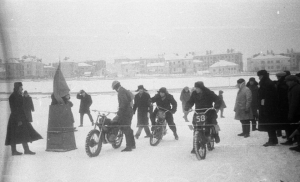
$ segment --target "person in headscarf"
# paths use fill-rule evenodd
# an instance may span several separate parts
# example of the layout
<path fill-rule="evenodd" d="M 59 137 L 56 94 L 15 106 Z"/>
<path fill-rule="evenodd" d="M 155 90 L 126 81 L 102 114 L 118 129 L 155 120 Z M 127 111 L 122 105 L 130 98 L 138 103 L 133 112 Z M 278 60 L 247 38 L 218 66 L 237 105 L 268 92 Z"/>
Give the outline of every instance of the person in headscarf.
<path fill-rule="evenodd" d="M 23 90 L 23 86 L 21 82 L 15 82 L 14 85 L 14 90 L 12 94 L 10 95 L 9 99 L 9 103 L 11 111 L 11 112 L 8 123 L 5 144 L 6 146 L 10 145 L 11 147 L 12 155 L 22 155 L 22 153 L 17 151 L 16 148 L 16 144 L 22 144 L 24 149 L 24 154 L 32 155 L 36 154 L 29 149 L 28 142 L 32 142 L 37 140 L 42 139 L 41 135 L 36 132 L 27 118 L 24 111 L 23 104 L 23 99 L 22 94 Z"/>
<path fill-rule="evenodd" d="M 218 98 L 219 97 L 221 103 L 220 108 L 220 109 L 216 111 L 218 112 L 220 110 L 220 112 L 221 116 L 219 117 L 224 118 L 225 118 L 223 114 L 225 108 L 227 107 L 224 100 L 223 95 L 224 92 L 221 90 L 219 92 Z"/>
<path fill-rule="evenodd" d="M 186 120 L 187 120 L 187 114 L 188 114 L 185 110 L 185 106 L 187 101 L 190 99 L 191 93 L 189 89 L 190 88 L 186 86 L 186 88 L 185 86 L 181 92 L 180 99 L 182 103 L 182 110 L 184 114 L 183 118 Z"/>

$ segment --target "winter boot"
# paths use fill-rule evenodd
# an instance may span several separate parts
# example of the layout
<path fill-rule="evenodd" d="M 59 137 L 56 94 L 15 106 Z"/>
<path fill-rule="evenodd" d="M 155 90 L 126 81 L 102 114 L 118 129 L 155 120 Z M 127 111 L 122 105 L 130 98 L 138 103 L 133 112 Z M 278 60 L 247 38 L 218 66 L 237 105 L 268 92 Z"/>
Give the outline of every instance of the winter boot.
<path fill-rule="evenodd" d="M 16 145 L 13 145 L 12 143 L 11 148 L 13 157 L 15 155 L 22 155 L 22 153 L 17 151 L 16 149 Z"/>
<path fill-rule="evenodd" d="M 120 152 L 127 152 L 132 151 L 132 147 L 127 147 Z"/>
<path fill-rule="evenodd" d="M 215 138 L 215 142 L 218 143 L 220 142 L 220 138 L 218 133 L 216 133 L 214 137 Z"/>
<path fill-rule="evenodd" d="M 29 147 L 27 143 L 22 143 L 24 150 L 24 154 L 34 155 L 37 153 L 30 151 Z"/>
<path fill-rule="evenodd" d="M 175 141 L 176 140 L 180 139 L 179 138 L 176 132 L 174 132 Z"/>

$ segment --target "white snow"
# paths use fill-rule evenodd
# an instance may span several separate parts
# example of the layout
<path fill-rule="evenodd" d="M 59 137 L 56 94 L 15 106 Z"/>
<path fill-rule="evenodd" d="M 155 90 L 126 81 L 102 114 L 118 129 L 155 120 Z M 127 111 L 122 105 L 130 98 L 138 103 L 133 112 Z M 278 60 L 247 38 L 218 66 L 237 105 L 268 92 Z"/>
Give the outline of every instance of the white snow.
<path fill-rule="evenodd" d="M 103 145 L 100 155 L 91 159 L 87 156 L 84 148 L 86 136 L 92 127 L 87 116 L 84 117 L 84 127 L 75 132 L 77 150 L 62 153 L 45 151 L 46 147 L 48 116 L 48 110 L 51 99 L 46 95 L 32 95 L 35 108 L 33 115 L 33 127 L 45 138 L 29 145 L 31 150 L 38 153 L 34 156 L 25 155 L 21 156 L 11 156 L 10 147 L 4 145 L 7 123 L 10 112 L 8 101 L 0 101 L 1 125 L 0 132 L 1 137 L 0 146 L 2 180 L 6 182 L 17 182 L 21 181 L 38 182 L 42 181 L 49 182 L 81 182 L 98 181 L 113 182 L 117 181 L 126 182 L 136 182 L 140 181 L 151 182 L 198 182 L 202 181 L 213 182 L 221 182 L 225 181 L 232 182 L 281 182 L 297 182 L 300 178 L 299 172 L 300 168 L 300 154 L 289 150 L 287 146 L 263 147 L 268 138 L 266 132 L 251 132 L 250 137 L 246 139 L 237 136 L 241 131 L 241 123 L 234 119 L 233 108 L 237 91 L 236 89 L 222 89 L 227 107 L 224 112 L 225 118 L 218 119 L 221 130 L 220 134 L 221 142 L 215 145 L 215 150 L 207 152 L 206 160 L 198 161 L 195 155 L 190 154 L 192 147 L 192 134 L 183 118 L 179 91 L 171 92 L 174 96 L 178 103 L 178 109 L 174 116 L 180 140 L 175 140 L 170 129 L 159 145 L 154 147 L 150 146 L 149 139 L 144 138 L 144 131 L 136 142 L 136 150 L 126 153 L 120 151 L 125 147 L 125 139 L 120 149 L 114 149 L 108 144 Z M 183 79 L 178 78 L 176 82 L 168 79 L 157 79 L 155 84 L 150 80 L 121 80 L 122 84 L 130 86 L 125 88 L 133 90 L 142 82 L 147 89 L 155 87 L 149 94 L 153 96 L 156 92 L 156 88 L 163 85 L 169 88 L 180 88 L 186 85 L 192 87 L 196 79 L 187 78 L 184 84 Z M 91 109 L 116 111 L 118 106 L 116 94 L 92 94 L 93 103 Z M 108 90 L 112 81 L 101 80 L 90 82 L 72 81 L 68 83 L 71 90 L 78 91 L 79 89 L 90 90 Z M 51 83 L 23 83 L 24 89 L 32 91 L 37 87 L 45 92 L 50 89 Z M 75 127 L 79 126 L 79 100 L 72 96 L 71 100 L 74 105 L 72 109 L 75 120 Z M 133 116 L 132 127 L 136 133 L 136 115 Z M 224 82 L 224 78 L 214 78 L 215 82 Z M 17 150 L 23 152 L 22 145 L 17 145 Z M 284 139 L 279 138 L 279 142 L 284 142 Z M 211 84 L 204 81 L 207 86 Z M 91 113 L 95 119 L 95 113 Z M 44 90 L 39 84 L 46 88 Z M 193 116 L 191 112 L 189 119 Z M 219 90 L 214 90 L 216 94 Z"/>

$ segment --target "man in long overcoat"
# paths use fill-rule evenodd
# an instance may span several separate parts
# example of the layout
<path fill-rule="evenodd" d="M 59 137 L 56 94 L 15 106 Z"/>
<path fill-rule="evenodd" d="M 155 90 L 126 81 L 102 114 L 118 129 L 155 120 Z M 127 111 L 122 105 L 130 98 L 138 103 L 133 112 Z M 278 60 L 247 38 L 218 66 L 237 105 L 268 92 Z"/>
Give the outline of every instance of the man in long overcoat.
<path fill-rule="evenodd" d="M 81 100 L 80 105 L 79 111 L 80 115 L 80 123 L 79 127 L 82 127 L 83 125 L 83 118 L 84 114 L 87 114 L 92 124 L 93 127 L 94 123 L 94 122 L 92 117 L 90 113 L 90 109 L 89 109 L 92 103 L 92 99 L 90 95 L 88 94 L 83 90 L 81 90 L 77 95 L 77 99 L 80 99 Z"/>
<path fill-rule="evenodd" d="M 113 81 L 112 85 L 112 89 L 117 91 L 118 93 L 118 99 L 119 107 L 117 112 L 117 116 L 113 119 L 113 121 L 117 121 L 120 125 L 121 130 L 122 130 L 125 135 L 126 141 L 126 148 L 122 150 L 122 152 L 129 151 L 131 151 L 136 148 L 135 141 L 133 133 L 133 131 L 131 128 L 131 123 L 133 115 L 133 110 L 131 106 L 131 101 L 132 101 L 130 92 L 129 91 L 122 87 L 119 81 Z"/>
<path fill-rule="evenodd" d="M 261 70 L 257 72 L 260 81 L 259 84 L 259 91 L 258 89 L 259 97 L 259 122 L 258 129 L 259 131 L 263 131 L 268 133 L 269 139 L 263 146 L 267 147 L 268 146 L 274 146 L 278 144 L 278 140 L 276 134 L 276 130 L 282 129 L 280 128 L 283 127 L 279 125 L 279 120 L 278 99 L 277 92 L 276 88 L 275 83 L 271 81 L 269 77 L 269 73 L 265 70 Z"/>
<path fill-rule="evenodd" d="M 148 115 L 150 107 L 150 96 L 147 92 L 143 85 L 139 85 L 137 90 L 135 91 L 139 92 L 135 95 L 134 100 L 133 111 L 135 115 L 136 111 L 137 110 L 138 110 L 137 115 L 137 124 L 138 130 L 135 135 L 136 139 L 138 139 L 143 129 L 145 130 L 146 134 L 145 138 L 150 137 L 151 135 L 149 127 L 149 120 Z"/>
<path fill-rule="evenodd" d="M 7 133 L 5 143 L 6 146 L 11 145 L 12 156 L 13 155 L 22 155 L 22 153 L 17 151 L 16 148 L 16 144 L 22 144 L 24 149 L 24 154 L 34 155 L 36 153 L 29 150 L 28 142 L 32 142 L 43 138 L 34 130 L 34 129 L 30 123 L 26 118 L 26 117 L 23 106 L 23 98 L 22 96 L 23 86 L 21 82 L 15 82 L 14 85 L 14 92 L 10 95 L 9 100 L 9 101 L 11 112 L 8 123 L 7 128 Z"/>
<path fill-rule="evenodd" d="M 290 123 L 289 124 L 288 117 L 289 104 L 288 97 L 288 86 L 285 81 L 286 74 L 285 72 L 281 72 L 276 74 L 277 79 L 278 79 L 276 87 L 277 87 L 278 100 L 279 118 L 280 122 L 284 123 L 284 129 L 285 129 L 288 141 L 280 144 L 287 145 L 291 145 L 291 138 L 290 140 L 288 136 L 292 133 L 289 133 L 288 127 Z M 281 131 L 282 130 L 278 130 L 277 132 L 277 136 L 282 136 Z"/>
<path fill-rule="evenodd" d="M 295 132 L 299 134 L 300 128 L 299 122 L 300 120 L 300 87 L 297 76 L 291 75 L 289 77 L 288 75 L 285 79 L 286 82 L 289 87 L 288 97 L 289 101 L 289 106 L 288 119 L 290 123 L 292 123 L 288 129 L 289 133 Z M 295 137 L 298 144 L 296 147 L 291 147 L 290 149 L 295 151 L 300 152 L 300 137 L 299 135 L 295 136 Z M 289 136 L 290 139 L 292 139 L 292 136 Z"/>
<path fill-rule="evenodd" d="M 245 80 L 243 79 L 239 79 L 237 82 L 237 83 L 239 90 L 237 94 L 236 101 L 234 109 L 235 113 L 235 119 L 240 121 L 242 125 L 242 133 L 238 134 L 238 136 L 243 136 L 246 138 L 250 136 L 250 120 L 253 119 L 253 115 L 251 106 L 252 98 L 252 94 L 250 90 L 245 84 Z"/>

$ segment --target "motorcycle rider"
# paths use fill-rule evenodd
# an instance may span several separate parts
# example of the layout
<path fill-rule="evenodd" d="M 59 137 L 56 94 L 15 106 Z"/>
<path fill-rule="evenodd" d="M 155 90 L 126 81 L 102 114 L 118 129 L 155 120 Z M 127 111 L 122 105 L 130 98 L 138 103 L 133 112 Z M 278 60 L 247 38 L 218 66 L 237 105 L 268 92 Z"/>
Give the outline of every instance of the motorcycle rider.
<path fill-rule="evenodd" d="M 179 139 L 173 117 L 173 114 L 176 112 L 177 108 L 177 103 L 173 96 L 174 95 L 169 94 L 166 88 L 165 87 L 161 87 L 158 92 L 155 96 L 150 99 L 151 103 L 156 103 L 156 104 L 159 108 L 168 110 L 171 112 L 166 112 L 166 122 L 167 122 L 169 127 L 173 132 L 175 139 L 177 140 Z M 156 123 L 155 121 L 158 110 L 158 108 L 157 107 L 151 115 L 150 114 L 150 118 L 152 125 L 151 131 L 154 127 Z"/>
<path fill-rule="evenodd" d="M 217 95 L 212 91 L 206 87 L 205 87 L 203 82 L 201 81 L 199 81 L 194 83 L 195 90 L 192 94 L 191 97 L 188 102 L 187 102 L 185 107 L 185 111 L 189 111 L 194 105 L 195 103 L 195 109 L 212 108 L 214 102 L 214 108 L 218 110 L 221 104 L 221 101 Z M 216 118 L 218 117 L 216 112 L 212 112 L 211 114 L 209 113 L 208 119 L 210 118 L 213 125 L 217 125 L 217 121 Z M 221 142 L 220 141 L 220 139 L 217 131 L 214 135 L 215 141 L 217 143 Z M 191 153 L 195 153 L 195 151 L 194 146 L 191 152 Z M 194 119 L 196 116 L 196 112 L 194 115 Z M 195 124 L 193 118 L 193 125 Z"/>
<path fill-rule="evenodd" d="M 123 132 L 125 134 L 126 142 L 126 148 L 122 150 L 122 152 L 129 151 L 131 151 L 136 148 L 133 132 L 131 128 L 131 123 L 133 115 L 133 110 L 131 104 L 132 99 L 129 91 L 122 87 L 119 81 L 113 81 L 112 85 L 112 89 L 117 91 L 118 93 L 118 98 L 119 108 L 117 112 L 117 116 L 113 119 L 113 122 L 117 122 L 121 125 L 120 128 Z"/>

